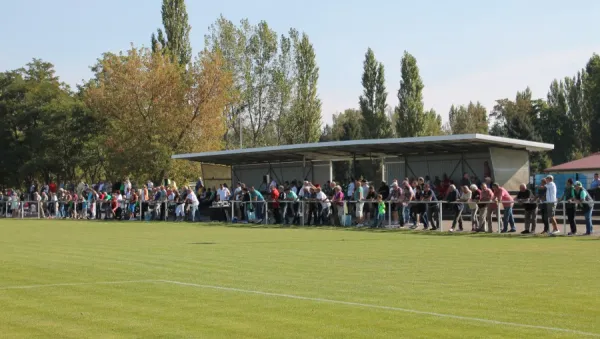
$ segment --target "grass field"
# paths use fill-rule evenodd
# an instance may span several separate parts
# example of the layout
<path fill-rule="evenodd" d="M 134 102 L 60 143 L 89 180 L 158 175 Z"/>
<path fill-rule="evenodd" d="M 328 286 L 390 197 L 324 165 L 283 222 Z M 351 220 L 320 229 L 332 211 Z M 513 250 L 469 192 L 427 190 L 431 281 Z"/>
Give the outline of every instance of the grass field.
<path fill-rule="evenodd" d="M 0 337 L 5 338 L 422 338 L 565 338 L 600 337 L 600 240 L 593 238 L 516 237 L 492 235 L 449 235 L 401 232 L 233 227 L 206 224 L 142 223 L 122 223 L 8 220 L 0 220 Z"/>

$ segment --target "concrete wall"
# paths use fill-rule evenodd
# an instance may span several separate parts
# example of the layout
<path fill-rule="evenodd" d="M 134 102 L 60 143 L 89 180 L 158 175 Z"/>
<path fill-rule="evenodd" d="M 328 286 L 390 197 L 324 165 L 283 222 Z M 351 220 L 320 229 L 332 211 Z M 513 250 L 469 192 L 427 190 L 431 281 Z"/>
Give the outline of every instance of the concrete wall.
<path fill-rule="evenodd" d="M 492 147 L 490 150 L 491 163 L 495 182 L 502 186 L 509 191 L 518 191 L 521 183 L 529 183 L 529 155 L 528 151 L 498 148 Z"/>

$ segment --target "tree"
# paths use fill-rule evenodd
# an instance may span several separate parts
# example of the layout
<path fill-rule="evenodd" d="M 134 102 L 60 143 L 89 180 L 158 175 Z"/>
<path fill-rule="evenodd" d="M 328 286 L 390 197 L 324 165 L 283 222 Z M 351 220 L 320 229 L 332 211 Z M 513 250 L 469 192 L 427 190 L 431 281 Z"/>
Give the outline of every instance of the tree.
<path fill-rule="evenodd" d="M 188 161 L 176 162 L 170 159 L 172 154 L 215 150 L 221 149 L 224 130 L 224 107 L 228 101 L 229 87 L 232 81 L 230 73 L 225 71 L 221 54 L 207 51 L 201 53 L 190 67 L 186 77 L 182 77 L 179 65 L 170 61 L 170 57 L 144 49 L 131 48 L 126 54 L 105 54 L 95 67 L 95 78 L 87 85 L 86 102 L 95 114 L 107 118 L 104 145 L 110 166 L 116 169 L 119 176 L 131 175 L 138 178 L 162 179 L 166 172 L 170 177 L 181 179 L 199 169 Z"/>
<path fill-rule="evenodd" d="M 35 179 L 42 181 L 55 180 L 73 180 L 82 175 L 80 165 L 88 155 L 87 144 L 94 136 L 91 132 L 96 122 L 91 120 L 88 112 L 78 96 L 70 91 L 69 87 L 59 81 L 52 64 L 38 59 L 33 59 L 26 67 L 0 74 L 0 140 L 3 146 L 0 150 L 0 185 L 20 186 Z"/>
<path fill-rule="evenodd" d="M 524 91 L 518 92 L 514 101 L 507 99 L 498 100 L 496 105 L 490 116 L 497 120 L 489 133 L 493 135 L 540 142 L 542 139 L 539 130 L 539 118 L 542 112 L 548 109 L 548 105 L 544 100 L 536 99 L 532 99 L 532 93 L 528 87 Z M 541 172 L 552 164 L 546 153 L 532 153 L 530 157 L 530 166 L 534 172 Z"/>
<path fill-rule="evenodd" d="M 293 98 L 293 93 L 296 83 L 296 76 L 295 54 L 294 47 L 292 43 L 292 39 L 297 37 L 298 33 L 295 29 L 290 29 L 289 36 L 281 35 L 280 40 L 280 52 L 278 56 L 273 77 L 274 83 L 274 106 L 276 106 L 276 120 L 277 144 L 281 144 L 285 143 L 285 134 L 290 132 L 286 123 L 291 113 Z"/>
<path fill-rule="evenodd" d="M 162 5 L 162 19 L 164 30 L 158 28 L 156 36 L 153 32 L 151 39 L 152 48 L 155 53 L 160 50 L 171 54 L 172 60 L 186 68 L 192 61 L 192 50 L 189 38 L 191 27 L 188 23 L 188 16 L 185 3 L 185 0 L 163 0 Z"/>
<path fill-rule="evenodd" d="M 441 126 L 441 119 L 432 109 L 425 114 L 422 93 L 424 85 L 419 74 L 416 58 L 405 51 L 401 63 L 401 75 L 400 88 L 398 92 L 399 105 L 395 108 L 396 120 L 396 133 L 398 137 L 411 137 L 433 135 L 439 135 L 443 133 Z"/>
<path fill-rule="evenodd" d="M 487 112 L 484 106 L 479 102 L 475 103 L 471 102 L 466 106 L 462 105 L 457 107 L 453 105 L 451 106 L 449 114 L 449 121 L 452 134 L 469 134 L 474 133 L 487 134 L 489 129 L 488 125 Z"/>
<path fill-rule="evenodd" d="M 590 145 L 590 152 L 596 152 L 600 151 L 600 133 L 596 132 L 600 129 L 600 57 L 597 53 L 592 55 L 585 68 L 586 74 L 583 80 L 583 84 L 586 110 L 587 108 L 590 112 L 581 116 L 590 120 L 584 122 L 584 125 L 589 125 L 591 134 Z M 587 136 L 587 130 L 583 130 L 584 136 Z"/>
<path fill-rule="evenodd" d="M 212 52 L 222 54 L 224 61 L 224 69 L 232 75 L 233 80 L 233 84 L 230 88 L 229 96 L 230 100 L 227 104 L 224 113 L 226 117 L 226 130 L 223 137 L 226 149 L 230 149 L 238 147 L 243 147 L 244 131 L 244 127 L 246 124 L 247 101 L 242 99 L 248 96 L 248 92 L 250 87 L 247 83 L 246 69 L 248 64 L 247 49 L 252 27 L 247 20 L 242 20 L 239 27 L 232 22 L 221 15 L 214 24 L 209 27 L 209 34 L 205 36 L 205 46 Z"/>
<path fill-rule="evenodd" d="M 292 35 L 292 39 L 294 47 L 295 75 L 296 82 L 295 95 L 289 115 L 285 117 L 285 129 L 287 132 L 284 137 L 285 142 L 289 144 L 306 143 L 318 142 L 319 141 L 321 121 L 321 101 L 318 96 L 317 87 L 319 76 L 319 68 L 316 62 L 316 54 L 307 34 L 302 33 L 301 37 Z"/>
<path fill-rule="evenodd" d="M 422 128 L 422 120 L 424 107 L 423 102 L 422 93 L 424 86 L 421 78 L 419 74 L 416 58 L 405 50 L 401 63 L 401 75 L 400 88 L 398 92 L 398 96 L 399 104 L 395 110 L 397 116 L 396 129 L 398 137 L 407 137 L 418 136 Z"/>
<path fill-rule="evenodd" d="M 423 112 L 422 123 L 422 127 L 417 136 L 432 136 L 443 135 L 442 124 L 442 120 L 440 116 L 435 112 L 436 111 L 432 109 L 424 113 Z"/>
<path fill-rule="evenodd" d="M 385 81 L 384 66 L 376 60 L 373 52 L 370 47 L 365 54 L 365 60 L 363 64 L 363 73 L 362 77 L 363 95 L 360 96 L 359 101 L 360 109 L 363 117 L 364 129 L 363 127 L 364 138 L 369 139 L 387 138 L 391 137 L 392 133 L 389 119 L 386 117 L 387 99 L 387 94 L 385 86 Z"/>

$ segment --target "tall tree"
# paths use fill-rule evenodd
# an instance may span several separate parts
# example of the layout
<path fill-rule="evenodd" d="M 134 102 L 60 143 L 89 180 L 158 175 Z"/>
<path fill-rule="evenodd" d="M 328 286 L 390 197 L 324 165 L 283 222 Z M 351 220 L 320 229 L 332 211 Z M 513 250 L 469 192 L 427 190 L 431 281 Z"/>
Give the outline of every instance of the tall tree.
<path fill-rule="evenodd" d="M 95 78 L 87 85 L 86 102 L 96 115 L 108 118 L 104 144 L 109 161 L 119 176 L 130 175 L 141 178 L 161 179 L 166 172 L 173 178 L 180 179 L 199 170 L 196 165 L 186 162 L 171 161 L 171 154 L 215 150 L 220 149 L 224 127 L 223 109 L 228 100 L 228 89 L 231 84 L 231 75 L 224 70 L 223 60 L 219 53 L 203 52 L 190 67 L 187 78 L 181 77 L 180 66 L 170 61 L 170 57 L 144 49 L 133 48 L 125 54 L 105 54 L 95 68 Z"/>
<path fill-rule="evenodd" d="M 215 53 L 220 53 L 223 57 L 225 70 L 231 74 L 233 78 L 233 85 L 229 87 L 230 92 L 229 96 L 230 100 L 225 107 L 226 129 L 223 137 L 226 149 L 231 149 L 239 147 L 243 147 L 245 126 L 247 123 L 247 101 L 243 99 L 249 95 L 247 94 L 251 87 L 247 83 L 246 68 L 249 60 L 247 50 L 251 33 L 252 27 L 247 20 L 241 20 L 239 27 L 222 15 L 209 28 L 209 33 L 205 37 L 205 44 L 209 50 Z"/>
<path fill-rule="evenodd" d="M 170 53 L 172 60 L 185 67 L 189 65 L 192 60 L 192 50 L 189 37 L 191 27 L 188 22 L 188 16 L 185 3 L 185 0 L 162 0 L 162 20 L 164 31 L 159 28 L 156 34 L 153 33 L 151 38 L 152 48 L 154 52 L 161 50 Z"/>
<path fill-rule="evenodd" d="M 422 128 L 422 120 L 424 107 L 422 93 L 424 85 L 420 76 L 416 58 L 405 51 L 401 61 L 401 75 L 400 88 L 398 92 L 398 96 L 399 104 L 395 110 L 397 116 L 396 127 L 398 137 L 407 137 L 418 136 Z"/>
<path fill-rule="evenodd" d="M 411 137 L 433 135 L 439 135 L 443 133 L 441 125 L 441 118 L 432 110 L 424 113 L 423 94 L 424 85 L 420 76 L 416 58 L 405 51 L 401 61 L 401 75 L 400 88 L 398 92 L 399 105 L 395 108 L 396 120 L 396 133 L 398 137 Z"/>
<path fill-rule="evenodd" d="M 293 98 L 293 93 L 296 83 L 295 71 L 296 67 L 294 58 L 295 54 L 292 39 L 298 36 L 298 32 L 294 29 L 290 29 L 289 36 L 281 35 L 280 40 L 280 52 L 278 56 L 273 77 L 274 83 L 274 104 L 276 112 L 276 122 L 277 144 L 281 144 L 285 143 L 285 135 L 289 132 L 286 123 L 292 108 Z"/>
<path fill-rule="evenodd" d="M 471 102 L 466 106 L 462 105 L 457 107 L 453 105 L 451 106 L 449 114 L 449 123 L 452 134 L 467 134 L 474 133 L 487 134 L 489 129 L 488 125 L 487 112 L 484 106 L 479 102 L 475 103 Z"/>
<path fill-rule="evenodd" d="M 589 123 L 591 133 L 590 148 L 591 153 L 600 151 L 600 133 L 596 132 L 600 130 L 600 56 L 597 54 L 593 54 L 585 67 L 586 73 L 583 84 L 584 88 L 585 104 L 589 110 L 588 120 L 585 124 Z"/>
<path fill-rule="evenodd" d="M 274 103 L 273 78 L 276 68 L 275 62 L 278 49 L 277 34 L 270 28 L 266 22 L 261 21 L 254 29 L 249 41 L 248 49 L 249 59 L 246 60 L 244 72 L 245 80 L 248 87 L 244 94 L 243 99 L 246 103 L 248 111 L 248 115 L 251 143 L 255 146 L 273 144 L 275 140 L 268 140 L 269 137 L 273 138 L 273 133 L 266 133 L 273 125 L 276 120 Z"/>
<path fill-rule="evenodd" d="M 296 84 L 295 93 L 290 114 L 285 119 L 286 128 L 285 141 L 290 144 L 315 142 L 319 141 L 321 121 L 321 101 L 318 96 L 317 87 L 319 76 L 319 68 L 316 62 L 316 55 L 313 46 L 305 32 L 300 36 L 292 36 L 294 49 L 295 71 Z"/>
<path fill-rule="evenodd" d="M 490 129 L 490 134 L 500 136 L 525 140 L 536 141 L 543 141 L 539 129 L 539 118 L 542 112 L 548 109 L 547 103 L 543 100 L 533 99 L 530 88 L 526 88 L 523 92 L 517 92 L 516 100 L 504 99 L 498 100 L 490 116 L 495 118 L 495 125 Z M 533 153 L 530 157 L 530 164 L 532 169 L 536 172 L 540 172 L 552 164 L 546 153 Z"/>
<path fill-rule="evenodd" d="M 387 138 L 392 136 L 392 132 L 389 120 L 386 115 L 387 101 L 387 94 L 385 84 L 384 66 L 375 59 L 374 53 L 370 47 L 366 52 L 363 67 L 363 72 L 362 79 L 363 93 L 359 99 L 360 109 L 363 117 L 364 129 L 363 127 L 364 138 L 369 139 Z"/>
<path fill-rule="evenodd" d="M 442 127 L 442 120 L 440 116 L 436 112 L 433 108 L 428 111 L 423 113 L 421 121 L 422 121 L 422 127 L 417 136 L 436 136 L 444 134 Z"/>

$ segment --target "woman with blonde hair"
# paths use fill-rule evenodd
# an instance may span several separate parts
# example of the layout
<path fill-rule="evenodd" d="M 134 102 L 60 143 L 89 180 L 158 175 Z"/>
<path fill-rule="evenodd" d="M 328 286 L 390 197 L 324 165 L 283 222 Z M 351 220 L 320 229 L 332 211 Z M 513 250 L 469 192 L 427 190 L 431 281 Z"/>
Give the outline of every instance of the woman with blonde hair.
<path fill-rule="evenodd" d="M 481 198 L 481 192 L 475 184 L 470 185 L 471 198 L 468 205 L 469 205 L 470 210 L 471 214 L 472 228 L 472 232 L 476 232 L 479 228 L 478 208 L 478 204 L 477 204 Z"/>

